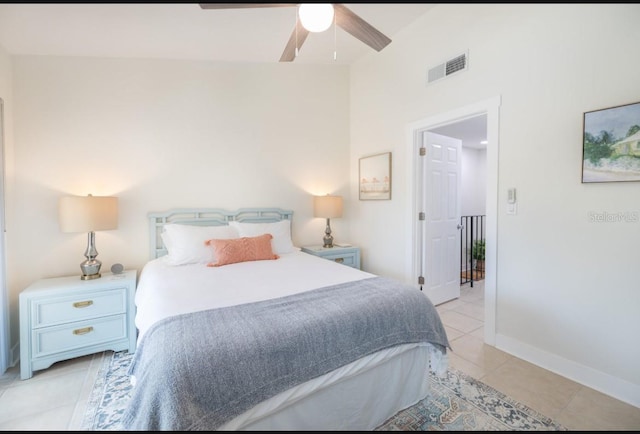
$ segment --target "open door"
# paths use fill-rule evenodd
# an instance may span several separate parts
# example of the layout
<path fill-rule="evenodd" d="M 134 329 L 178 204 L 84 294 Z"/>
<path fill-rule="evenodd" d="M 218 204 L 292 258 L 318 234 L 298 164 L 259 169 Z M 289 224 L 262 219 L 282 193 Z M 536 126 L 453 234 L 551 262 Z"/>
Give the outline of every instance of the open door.
<path fill-rule="evenodd" d="M 486 252 L 484 294 L 485 292 L 485 304 L 484 338 L 485 344 L 496 346 L 496 330 L 497 290 L 496 285 L 497 263 L 497 223 L 498 201 L 498 160 L 499 138 L 499 112 L 501 99 L 500 95 L 462 107 L 415 121 L 407 125 L 407 155 L 411 156 L 407 161 L 407 189 L 410 202 L 406 209 L 406 221 L 410 231 L 410 236 L 406 237 L 407 250 L 410 254 L 406 270 L 406 281 L 414 286 L 418 281 L 417 276 L 423 276 L 424 281 L 418 285 L 424 291 L 434 284 L 427 284 L 426 253 L 424 240 L 426 236 L 426 219 L 428 215 L 425 209 L 425 194 L 423 190 L 426 162 L 425 157 L 419 155 L 419 148 L 427 146 L 425 132 L 456 123 L 481 115 L 486 115 L 487 137 L 488 142 L 486 160 Z M 439 288 L 433 288 L 432 295 L 434 304 L 439 304 Z M 419 212 L 425 212 L 425 220 L 417 219 Z"/>
<path fill-rule="evenodd" d="M 420 184 L 417 188 L 420 193 L 419 197 L 422 204 L 419 218 L 421 229 L 419 233 L 421 258 L 420 262 L 422 289 L 435 306 L 460 297 L 460 217 L 461 199 L 460 195 L 461 175 L 461 160 L 462 140 L 437 134 L 423 130 L 420 169 L 422 175 L 417 177 Z"/>

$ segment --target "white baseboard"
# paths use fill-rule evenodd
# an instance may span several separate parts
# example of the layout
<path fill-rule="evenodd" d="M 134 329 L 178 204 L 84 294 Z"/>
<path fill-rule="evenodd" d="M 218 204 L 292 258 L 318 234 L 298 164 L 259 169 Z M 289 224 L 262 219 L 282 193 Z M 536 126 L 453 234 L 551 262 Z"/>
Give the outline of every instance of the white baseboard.
<path fill-rule="evenodd" d="M 562 376 L 636 407 L 640 408 L 640 386 L 575 362 L 544 351 L 504 335 L 496 334 L 496 348 Z"/>

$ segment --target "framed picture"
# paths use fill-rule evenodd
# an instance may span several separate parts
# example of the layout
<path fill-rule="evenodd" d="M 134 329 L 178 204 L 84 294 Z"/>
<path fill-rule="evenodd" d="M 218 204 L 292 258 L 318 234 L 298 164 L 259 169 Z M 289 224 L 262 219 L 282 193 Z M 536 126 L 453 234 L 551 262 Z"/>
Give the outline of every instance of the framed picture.
<path fill-rule="evenodd" d="M 633 181 L 640 181 L 640 102 L 638 102 L 584 113 L 582 183 Z"/>
<path fill-rule="evenodd" d="M 391 200 L 391 152 L 378 154 L 359 158 L 359 200 Z"/>

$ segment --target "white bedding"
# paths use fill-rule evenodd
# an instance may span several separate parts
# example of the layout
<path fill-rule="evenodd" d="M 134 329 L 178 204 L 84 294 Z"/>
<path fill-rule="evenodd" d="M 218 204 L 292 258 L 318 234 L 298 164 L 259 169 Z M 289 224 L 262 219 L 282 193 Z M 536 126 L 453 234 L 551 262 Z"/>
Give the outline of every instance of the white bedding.
<path fill-rule="evenodd" d="M 427 369 L 443 372 L 446 368 L 446 358 L 430 344 L 409 344 L 391 348 L 372 354 L 334 371 L 276 395 L 228 422 L 220 429 L 260 429 L 277 430 L 300 429 L 373 429 L 398 411 L 415 403 L 428 394 Z M 363 279 L 375 275 L 298 251 L 282 255 L 278 260 L 255 261 L 214 267 L 199 264 L 173 266 L 168 264 L 164 256 L 146 263 L 141 273 L 136 294 L 136 323 L 140 340 L 149 328 L 159 320 L 173 315 L 275 298 L 331 285 Z M 381 378 L 390 379 L 386 382 L 374 381 Z"/>
<path fill-rule="evenodd" d="M 208 309 L 229 306 L 283 296 L 340 283 L 363 279 L 375 275 L 299 251 L 283 254 L 276 260 L 257 261 L 245 262 L 217 267 L 208 267 L 203 264 L 193 264 L 174 266 L 168 264 L 165 256 L 152 260 L 145 265 L 140 276 L 135 298 L 137 308 L 136 321 L 140 339 L 152 324 L 168 316 Z"/>

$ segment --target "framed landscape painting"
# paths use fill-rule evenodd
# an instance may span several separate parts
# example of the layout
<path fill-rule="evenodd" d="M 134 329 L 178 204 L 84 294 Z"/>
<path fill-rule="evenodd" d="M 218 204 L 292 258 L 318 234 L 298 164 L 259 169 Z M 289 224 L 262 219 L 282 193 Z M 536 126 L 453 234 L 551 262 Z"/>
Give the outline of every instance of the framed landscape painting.
<path fill-rule="evenodd" d="M 584 113 L 582 183 L 633 181 L 640 181 L 640 102 L 633 103 Z"/>
<path fill-rule="evenodd" d="M 391 199 L 391 152 L 378 154 L 360 158 L 359 163 L 359 200 L 387 200 Z"/>

